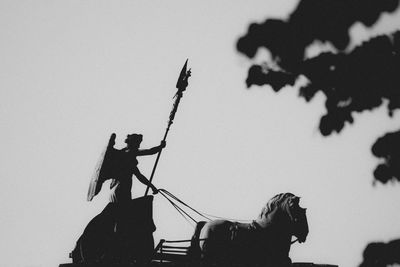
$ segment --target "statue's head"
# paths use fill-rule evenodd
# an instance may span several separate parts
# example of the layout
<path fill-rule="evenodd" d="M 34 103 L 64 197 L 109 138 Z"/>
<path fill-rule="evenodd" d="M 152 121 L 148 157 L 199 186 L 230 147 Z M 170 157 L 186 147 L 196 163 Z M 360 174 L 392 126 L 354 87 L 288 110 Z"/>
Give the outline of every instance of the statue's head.
<path fill-rule="evenodd" d="M 139 134 L 128 134 L 125 140 L 125 142 L 128 146 L 129 147 L 134 148 L 138 148 L 143 139 L 143 135 Z"/>

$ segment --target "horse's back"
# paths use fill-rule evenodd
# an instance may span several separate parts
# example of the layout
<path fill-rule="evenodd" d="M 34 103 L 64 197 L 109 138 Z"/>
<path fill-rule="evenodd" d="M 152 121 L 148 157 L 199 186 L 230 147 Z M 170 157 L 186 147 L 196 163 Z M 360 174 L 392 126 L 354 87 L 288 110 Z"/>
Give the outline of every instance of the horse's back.
<path fill-rule="evenodd" d="M 205 223 L 202 229 L 201 229 L 199 237 L 201 241 L 202 241 L 212 238 L 210 239 L 219 238 L 217 239 L 223 238 L 226 233 L 228 232 L 230 227 L 233 223 L 227 220 L 225 220 L 219 219 L 221 220 L 216 220 L 210 221 Z"/>

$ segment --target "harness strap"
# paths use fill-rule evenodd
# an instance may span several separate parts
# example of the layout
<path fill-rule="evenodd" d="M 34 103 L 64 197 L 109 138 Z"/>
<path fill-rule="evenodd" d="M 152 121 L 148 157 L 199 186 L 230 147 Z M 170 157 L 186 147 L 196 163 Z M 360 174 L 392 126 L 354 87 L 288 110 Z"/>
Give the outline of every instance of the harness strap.
<path fill-rule="evenodd" d="M 254 219 L 250 225 L 252 228 L 253 229 L 259 231 L 263 229 L 261 227 Z"/>
<path fill-rule="evenodd" d="M 208 220 L 212 220 L 206 216 L 202 213 L 193 208 L 178 198 L 168 191 L 164 189 L 159 189 L 160 192 L 164 193 L 178 202 L 191 210 L 202 217 Z M 165 195 L 164 196 L 165 198 Z"/>
<path fill-rule="evenodd" d="M 199 223 L 185 211 L 180 207 L 177 205 L 162 192 L 164 191 L 159 190 L 160 194 L 168 201 L 169 201 L 172 206 L 180 213 L 183 218 L 191 224 L 193 224 L 187 219 L 190 218 L 195 224 Z"/>
<path fill-rule="evenodd" d="M 201 212 L 195 209 L 181 200 L 165 189 L 160 189 L 158 190 L 163 197 L 167 199 L 167 200 L 191 225 L 193 221 L 195 223 L 199 223 L 191 216 L 181 207 L 174 202 L 176 202 L 180 203 L 180 204 L 194 212 L 205 219 L 209 221 L 213 220 L 211 218 L 221 219 L 233 221 L 248 222 L 250 222 L 250 220 L 245 220 L 235 219 L 220 217 Z M 258 224 L 257 226 L 259 226 L 254 228 L 256 229 L 261 229 Z M 189 218 L 192 222 L 188 221 Z"/>

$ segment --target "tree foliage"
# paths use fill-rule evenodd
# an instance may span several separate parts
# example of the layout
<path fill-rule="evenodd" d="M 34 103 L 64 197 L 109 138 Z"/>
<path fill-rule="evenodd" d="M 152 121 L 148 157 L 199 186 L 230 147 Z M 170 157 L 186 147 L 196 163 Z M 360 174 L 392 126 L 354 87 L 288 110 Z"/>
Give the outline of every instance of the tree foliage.
<path fill-rule="evenodd" d="M 309 102 L 319 91 L 326 96 L 326 113 L 320 118 L 319 129 L 322 135 L 327 136 L 335 132 L 340 132 L 344 129 L 345 125 L 354 123 L 353 114 L 375 109 L 383 105 L 387 105 L 388 115 L 392 116 L 394 111 L 400 108 L 400 76 L 398 72 L 400 68 L 400 31 L 384 34 L 373 38 L 350 50 L 348 49 L 350 42 L 350 28 L 358 22 L 370 27 L 376 23 L 382 13 L 395 11 L 399 5 L 399 0 L 309 0 L 301 2 L 287 20 L 268 19 L 261 24 L 253 23 L 249 26 L 247 33 L 237 41 L 237 50 L 250 58 L 254 58 L 259 48 L 266 48 L 272 56 L 272 61 L 254 65 L 249 68 L 246 83 L 248 87 L 255 85 L 270 85 L 275 92 L 279 92 L 282 88 L 288 85 L 294 85 L 297 79 L 302 76 L 307 78 L 308 83 L 299 89 L 299 95 Z M 390 181 L 400 181 L 400 128 L 399 131 L 386 134 L 378 139 L 372 147 L 373 154 L 377 157 L 382 158 L 382 162 L 376 169 L 374 173 L 375 179 L 383 183 Z M 334 47 L 333 52 L 324 52 L 310 58 L 306 58 L 306 52 L 309 47 L 316 42 L 329 44 Z"/>

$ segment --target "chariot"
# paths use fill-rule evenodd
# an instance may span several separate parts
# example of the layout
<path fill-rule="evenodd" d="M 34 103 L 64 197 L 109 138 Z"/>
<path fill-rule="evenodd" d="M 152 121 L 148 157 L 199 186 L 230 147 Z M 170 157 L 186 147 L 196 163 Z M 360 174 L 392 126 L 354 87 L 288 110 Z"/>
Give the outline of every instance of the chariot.
<path fill-rule="evenodd" d="M 308 225 L 305 210 L 299 206 L 299 197 L 289 193 L 283 193 L 275 196 L 263 207 L 258 217 L 250 223 L 242 223 L 219 219 L 197 223 L 193 236 L 185 240 L 171 240 L 161 239 L 158 244 L 154 245 L 153 234 L 155 227 L 152 216 L 152 208 L 153 196 L 146 196 L 132 200 L 129 206 L 118 207 L 110 203 L 101 213 L 91 220 L 78 240 L 74 249 L 70 254 L 73 263 L 59 265 L 59 267 L 103 267 L 107 266 L 126 267 L 148 266 L 153 267 L 186 267 L 209 266 L 222 267 L 273 266 L 308 267 L 334 267 L 335 265 L 307 263 L 292 263 L 288 255 L 291 244 L 296 241 L 304 242 L 308 233 Z M 122 225 L 124 236 L 116 235 L 115 226 L 116 214 L 122 212 L 130 214 Z M 164 197 L 166 191 L 159 191 Z M 291 241 L 293 236 L 297 237 L 295 241 Z"/>

